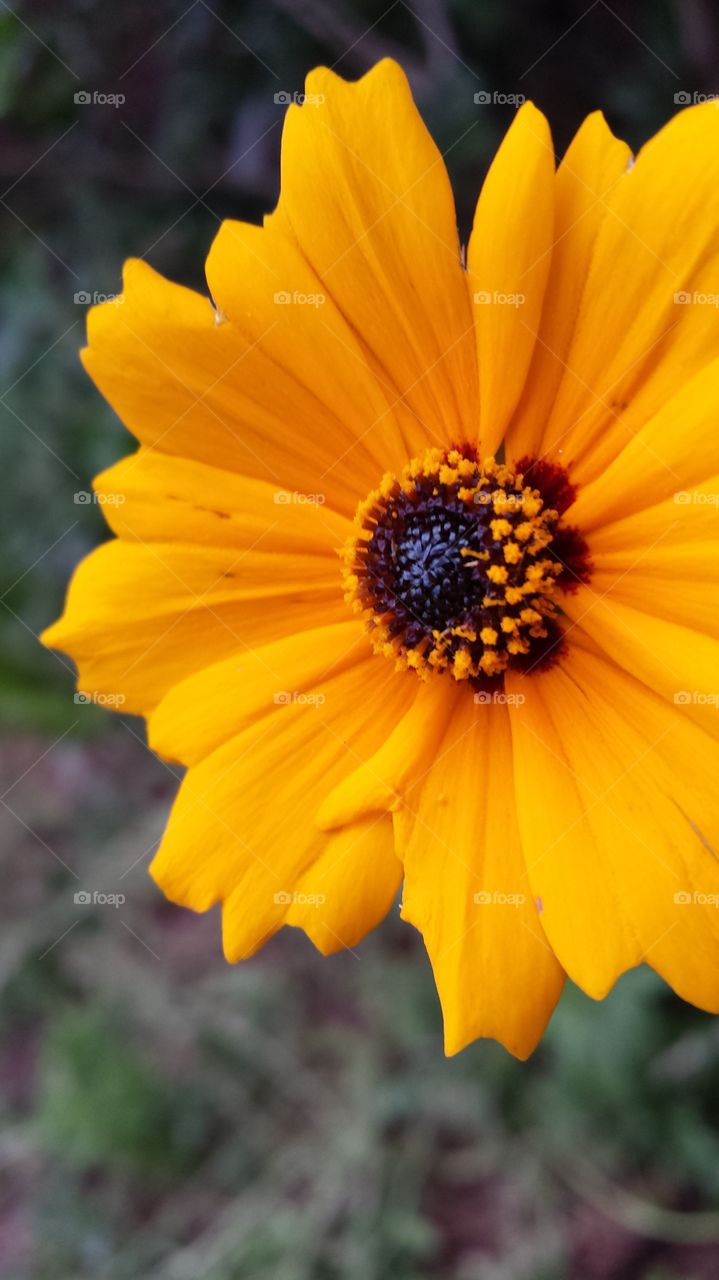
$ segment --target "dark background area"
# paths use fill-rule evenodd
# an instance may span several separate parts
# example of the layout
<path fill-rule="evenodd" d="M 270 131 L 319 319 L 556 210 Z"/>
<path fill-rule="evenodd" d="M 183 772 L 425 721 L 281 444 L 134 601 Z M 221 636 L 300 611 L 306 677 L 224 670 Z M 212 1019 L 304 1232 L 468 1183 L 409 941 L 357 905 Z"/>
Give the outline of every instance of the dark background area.
<path fill-rule="evenodd" d="M 474 102 L 479 91 L 530 96 L 549 115 L 559 155 L 586 113 L 600 107 L 616 132 L 637 148 L 679 108 L 674 95 L 719 92 L 719 22 L 709 0 L 574 2 L 277 0 L 100 4 L 98 0 L 10 4 L 0 0 L 0 858 L 4 890 L 0 902 L 0 1272 L 10 1280 L 627 1280 L 709 1280 L 719 1274 L 719 1023 L 680 1003 L 647 972 L 630 973 L 602 1006 L 569 989 L 540 1049 L 526 1066 L 485 1042 L 444 1060 L 438 1004 L 420 938 L 393 917 L 356 951 L 323 961 L 303 936 L 287 930 L 253 961 L 231 970 L 221 958 L 218 918 L 192 916 L 164 903 L 145 874 L 176 787 L 175 774 L 147 752 L 140 723 L 74 703 L 70 664 L 40 648 L 34 635 L 57 615 L 71 568 L 104 534 L 98 509 L 73 500 L 99 469 L 133 446 L 79 367 L 87 295 L 116 293 L 125 256 L 141 256 L 175 279 L 202 289 L 204 257 L 223 216 L 257 220 L 276 203 L 283 94 L 302 92 L 305 71 L 322 62 L 353 79 L 387 53 L 404 63 L 424 117 L 447 160 L 465 236 L 486 165 L 513 115 L 512 105 Z M 79 890 L 125 895 L 121 905 L 75 903 Z M 124 95 L 122 104 L 75 101 L 77 93 Z"/>

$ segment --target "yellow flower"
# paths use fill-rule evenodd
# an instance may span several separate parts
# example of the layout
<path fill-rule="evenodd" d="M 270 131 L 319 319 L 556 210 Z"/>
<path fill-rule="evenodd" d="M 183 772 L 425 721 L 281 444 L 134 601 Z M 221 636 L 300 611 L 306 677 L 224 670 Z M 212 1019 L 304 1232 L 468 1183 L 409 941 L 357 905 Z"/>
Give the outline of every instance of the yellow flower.
<path fill-rule="evenodd" d="M 584 122 L 557 171 L 547 122 L 531 104 L 519 109 L 484 182 L 464 260 L 445 164 L 419 119 L 401 69 L 385 61 L 354 85 L 322 69 L 310 75 L 305 105 L 289 107 L 283 141 L 281 202 L 262 227 L 225 222 L 211 249 L 206 270 L 214 304 L 131 261 L 121 300 L 92 309 L 84 365 L 141 446 L 98 478 L 95 488 L 115 537 L 76 570 L 64 616 L 43 638 L 77 660 L 80 689 L 125 697 L 122 709 L 146 715 L 153 749 L 188 768 L 152 873 L 170 899 L 200 911 L 221 900 L 225 953 L 231 962 L 250 955 L 284 923 L 302 927 L 324 953 L 353 945 L 387 913 L 403 880 L 403 917 L 423 932 L 442 1002 L 447 1053 L 484 1034 L 524 1058 L 539 1040 L 567 974 L 589 995 L 601 999 L 623 971 L 646 961 L 686 1000 L 719 1011 L 719 591 L 719 238 L 716 231 L 719 116 L 712 103 L 679 113 L 635 161 L 597 113 Z"/>

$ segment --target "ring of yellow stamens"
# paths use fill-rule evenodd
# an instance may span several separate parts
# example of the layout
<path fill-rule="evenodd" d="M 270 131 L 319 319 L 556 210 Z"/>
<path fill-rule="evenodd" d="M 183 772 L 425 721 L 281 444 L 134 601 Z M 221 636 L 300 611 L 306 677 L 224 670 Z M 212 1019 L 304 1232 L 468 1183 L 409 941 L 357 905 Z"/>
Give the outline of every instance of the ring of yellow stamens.
<path fill-rule="evenodd" d="M 345 597 L 353 609 L 365 617 L 374 651 L 393 659 L 399 669 L 413 669 L 425 679 L 433 672 L 447 672 L 458 680 L 500 677 L 510 664 L 524 665 L 537 648 L 546 647 L 557 633 L 556 582 L 564 566 L 551 555 L 552 535 L 560 515 L 545 504 L 539 491 L 523 481 L 525 476 L 491 457 L 480 461 L 471 448 L 447 450 L 432 449 L 409 463 L 397 477 L 388 473 L 357 509 L 353 534 L 342 551 Z"/>

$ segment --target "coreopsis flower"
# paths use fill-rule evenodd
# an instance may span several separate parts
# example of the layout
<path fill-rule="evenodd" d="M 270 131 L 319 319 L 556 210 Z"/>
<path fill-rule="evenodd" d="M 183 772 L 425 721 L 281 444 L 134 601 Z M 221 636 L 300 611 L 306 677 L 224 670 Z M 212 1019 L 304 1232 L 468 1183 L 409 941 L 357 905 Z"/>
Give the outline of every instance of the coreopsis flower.
<path fill-rule="evenodd" d="M 585 120 L 558 169 L 546 119 L 529 103 L 519 109 L 483 184 L 467 249 L 460 247 L 447 172 L 396 64 L 384 62 L 355 84 L 320 69 L 309 77 L 306 102 L 286 112 L 279 207 L 261 226 L 224 222 L 207 258 L 210 299 L 167 281 L 139 260 L 126 265 L 123 299 L 91 310 L 84 366 L 141 446 L 94 482 L 114 536 L 76 569 L 64 615 L 43 638 L 76 659 L 80 688 L 146 716 L 153 750 L 188 767 L 151 873 L 170 899 L 200 912 L 221 901 L 226 958 L 248 957 L 284 924 L 302 927 L 323 953 L 353 946 L 387 914 L 402 887 L 402 916 L 423 933 L 443 1008 L 447 1053 L 490 1035 L 524 1058 L 540 1038 L 567 975 L 592 997 L 603 998 L 623 972 L 646 961 L 687 1001 L 719 1011 L 719 698 L 717 498 L 719 484 L 719 240 L 716 215 L 719 115 L 712 103 L 681 112 L 632 160 L 598 113 Z"/>

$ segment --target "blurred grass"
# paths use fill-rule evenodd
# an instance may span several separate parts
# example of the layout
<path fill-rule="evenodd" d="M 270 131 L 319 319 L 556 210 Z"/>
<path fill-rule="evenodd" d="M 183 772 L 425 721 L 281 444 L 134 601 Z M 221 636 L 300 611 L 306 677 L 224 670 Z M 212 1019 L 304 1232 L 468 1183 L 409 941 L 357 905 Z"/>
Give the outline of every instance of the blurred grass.
<path fill-rule="evenodd" d="M 445 1062 L 435 990 L 418 937 L 393 917 L 357 951 L 325 962 L 293 931 L 275 939 L 255 961 L 231 970 L 221 960 L 217 917 L 198 918 L 161 902 L 145 871 L 174 793 L 173 775 L 145 752 L 138 724 L 74 703 L 67 664 L 38 647 L 33 635 L 57 614 L 72 565 L 104 534 L 98 508 L 73 502 L 97 471 L 130 448 L 126 435 L 79 368 L 85 314 L 76 292 L 116 292 L 123 258 L 135 253 L 175 278 L 202 288 L 202 261 L 219 219 L 229 215 L 257 220 L 276 200 L 281 117 L 273 93 L 301 90 L 307 68 L 325 61 L 352 77 L 385 53 L 399 54 L 450 169 L 465 234 L 481 176 L 512 109 L 475 107 L 477 87 L 530 95 L 549 113 L 560 152 L 585 113 L 601 106 L 617 131 L 637 146 L 673 112 L 676 89 L 715 91 L 716 14 L 700 1 L 600 5 L 458 0 L 452 5 L 300 2 L 195 4 L 69 0 L 60 8 L 38 1 L 0 10 L 0 472 L 0 718 L 0 856 L 4 887 L 0 944 L 0 1271 L 11 1280 L 525 1280 L 712 1280 L 719 1271 L 719 1031 L 713 1020 L 679 1003 L 647 972 L 630 973 L 602 1006 L 569 990 L 536 1057 L 522 1066 L 488 1043 Z M 72 97 L 78 89 L 126 93 L 122 109 L 77 106 Z M 120 907 L 77 904 L 80 889 L 126 895 Z"/>

